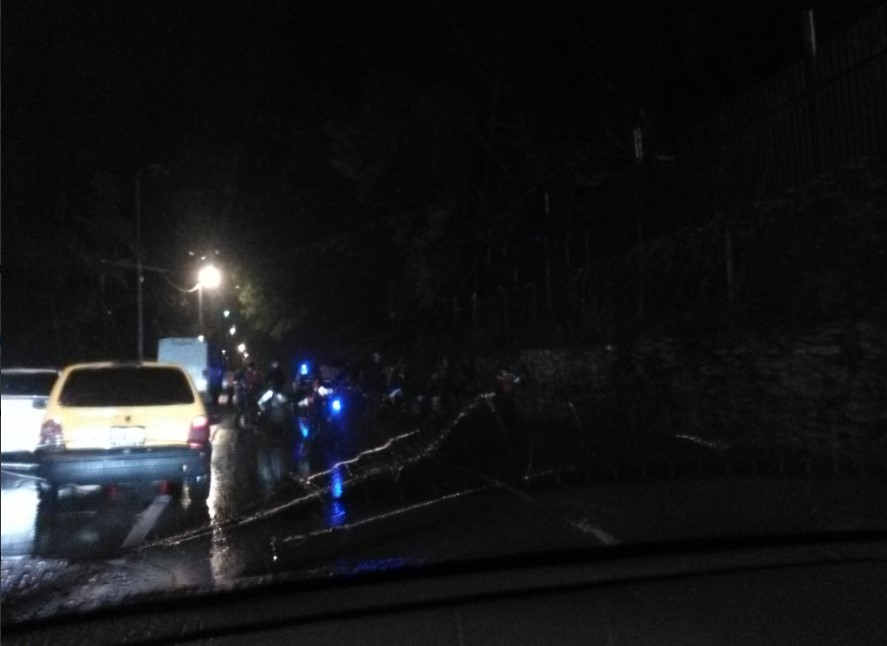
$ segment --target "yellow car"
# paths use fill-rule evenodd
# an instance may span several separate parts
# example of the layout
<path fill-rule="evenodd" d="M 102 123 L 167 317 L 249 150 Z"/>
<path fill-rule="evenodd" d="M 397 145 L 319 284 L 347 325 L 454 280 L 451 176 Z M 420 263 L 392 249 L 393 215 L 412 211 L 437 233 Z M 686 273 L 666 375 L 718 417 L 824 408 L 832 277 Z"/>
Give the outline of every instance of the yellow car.
<path fill-rule="evenodd" d="M 98 485 L 167 482 L 176 492 L 186 485 L 191 501 L 205 501 L 209 494 L 211 450 L 209 420 L 202 400 L 192 380 L 182 368 L 171 364 L 138 362 L 134 363 L 87 363 L 71 365 L 63 370 L 51 392 L 43 420 L 37 454 L 42 496 L 54 499 L 61 485 Z"/>

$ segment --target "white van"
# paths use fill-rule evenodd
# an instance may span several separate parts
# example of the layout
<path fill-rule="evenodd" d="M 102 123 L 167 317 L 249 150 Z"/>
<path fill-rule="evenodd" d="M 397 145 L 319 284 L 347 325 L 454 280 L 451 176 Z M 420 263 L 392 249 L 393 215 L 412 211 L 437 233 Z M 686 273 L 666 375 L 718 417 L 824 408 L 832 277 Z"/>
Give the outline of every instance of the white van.
<path fill-rule="evenodd" d="M 222 388 L 222 381 L 224 370 L 224 365 L 220 351 L 216 347 L 209 343 L 193 337 L 169 337 L 159 339 L 157 360 L 161 363 L 169 363 L 181 366 L 188 372 L 205 402 L 210 403 L 216 403 Z"/>

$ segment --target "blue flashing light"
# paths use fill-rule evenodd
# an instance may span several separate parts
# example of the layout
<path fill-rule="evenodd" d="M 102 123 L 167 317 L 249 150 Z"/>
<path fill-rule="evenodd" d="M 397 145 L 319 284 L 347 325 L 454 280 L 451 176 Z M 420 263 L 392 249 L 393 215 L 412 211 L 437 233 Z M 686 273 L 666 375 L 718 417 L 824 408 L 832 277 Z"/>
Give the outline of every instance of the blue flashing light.
<path fill-rule="evenodd" d="M 306 421 L 299 417 L 299 425 L 302 437 L 306 439 L 309 435 L 309 427 Z"/>
<path fill-rule="evenodd" d="M 342 407 L 342 403 L 340 399 L 336 398 L 331 401 L 331 406 L 333 413 L 338 413 L 341 411 Z"/>
<path fill-rule="evenodd" d="M 331 493 L 334 500 L 339 500 L 342 496 L 344 487 L 341 470 L 337 467 L 332 471 Z"/>
<path fill-rule="evenodd" d="M 309 367 L 308 363 L 302 363 L 300 366 L 299 370 L 299 374 L 302 376 L 307 376 L 309 373 Z"/>

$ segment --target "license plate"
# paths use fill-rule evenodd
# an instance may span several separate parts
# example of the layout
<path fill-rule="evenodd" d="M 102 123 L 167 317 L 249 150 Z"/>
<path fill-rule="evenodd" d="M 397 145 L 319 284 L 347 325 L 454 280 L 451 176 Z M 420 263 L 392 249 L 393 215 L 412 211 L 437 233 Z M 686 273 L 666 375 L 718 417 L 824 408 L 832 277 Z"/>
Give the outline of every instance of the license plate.
<path fill-rule="evenodd" d="M 138 446 L 144 444 L 144 427 L 136 426 L 116 426 L 110 428 L 109 439 L 109 445 L 112 447 L 125 447 Z"/>

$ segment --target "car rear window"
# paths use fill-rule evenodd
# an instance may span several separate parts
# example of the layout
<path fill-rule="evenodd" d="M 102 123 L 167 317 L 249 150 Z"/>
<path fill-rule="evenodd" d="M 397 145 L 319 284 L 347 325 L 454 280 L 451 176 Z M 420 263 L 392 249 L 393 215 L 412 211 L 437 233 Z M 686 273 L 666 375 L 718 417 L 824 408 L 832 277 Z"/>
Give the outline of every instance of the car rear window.
<path fill-rule="evenodd" d="M 60 397 L 60 404 L 64 406 L 79 407 L 133 406 L 156 406 L 194 403 L 194 395 L 185 375 L 180 369 L 164 367 L 154 368 L 127 366 L 123 367 L 80 369 L 71 372 L 64 384 Z"/>
<path fill-rule="evenodd" d="M 58 376 L 55 372 L 14 373 L 4 372 L 0 378 L 0 384 L 2 384 L 2 395 L 28 396 L 48 396 Z"/>

